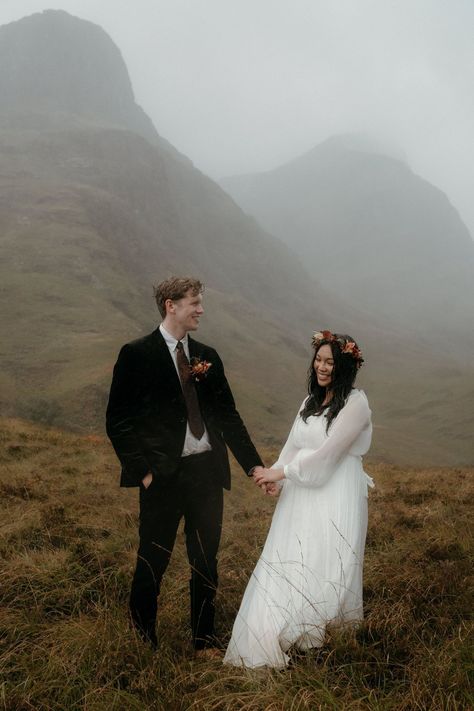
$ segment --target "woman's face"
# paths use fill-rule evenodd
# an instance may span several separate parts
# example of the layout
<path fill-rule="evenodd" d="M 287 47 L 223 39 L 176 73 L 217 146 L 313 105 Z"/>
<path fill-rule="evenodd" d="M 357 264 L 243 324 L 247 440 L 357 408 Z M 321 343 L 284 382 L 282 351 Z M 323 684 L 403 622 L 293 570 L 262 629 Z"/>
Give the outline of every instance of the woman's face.
<path fill-rule="evenodd" d="M 328 344 L 324 344 L 319 349 L 316 355 L 313 367 L 316 374 L 317 380 L 319 386 L 328 388 L 332 381 L 334 366 L 334 361 L 331 348 Z"/>

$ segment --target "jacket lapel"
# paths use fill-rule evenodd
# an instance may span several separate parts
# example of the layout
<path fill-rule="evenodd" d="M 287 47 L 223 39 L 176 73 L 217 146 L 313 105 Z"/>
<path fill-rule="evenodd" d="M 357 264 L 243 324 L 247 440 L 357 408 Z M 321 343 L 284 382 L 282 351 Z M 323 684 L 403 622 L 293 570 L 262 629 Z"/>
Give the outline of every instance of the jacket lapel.
<path fill-rule="evenodd" d="M 167 345 L 158 327 L 151 335 L 151 350 L 150 354 L 154 375 L 158 378 L 163 378 L 173 386 L 180 393 L 182 392 L 181 385 L 171 354 Z"/>

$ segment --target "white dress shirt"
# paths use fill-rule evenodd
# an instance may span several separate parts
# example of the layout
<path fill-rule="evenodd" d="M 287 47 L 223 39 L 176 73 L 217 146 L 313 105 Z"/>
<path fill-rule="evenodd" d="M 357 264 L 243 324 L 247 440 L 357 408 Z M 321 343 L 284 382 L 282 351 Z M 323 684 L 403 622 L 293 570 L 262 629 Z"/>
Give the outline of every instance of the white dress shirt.
<path fill-rule="evenodd" d="M 205 430 L 201 439 L 197 439 L 191 432 L 188 421 L 187 425 L 186 434 L 183 450 L 181 456 L 184 457 L 195 454 L 199 454 L 212 449 L 209 438 L 208 432 L 204 424 Z M 159 329 L 168 347 L 179 378 L 179 372 L 177 360 L 177 354 L 176 349 L 178 340 L 167 331 L 161 323 Z M 188 341 L 188 334 L 181 340 L 186 357 L 190 360 L 189 346 Z"/>

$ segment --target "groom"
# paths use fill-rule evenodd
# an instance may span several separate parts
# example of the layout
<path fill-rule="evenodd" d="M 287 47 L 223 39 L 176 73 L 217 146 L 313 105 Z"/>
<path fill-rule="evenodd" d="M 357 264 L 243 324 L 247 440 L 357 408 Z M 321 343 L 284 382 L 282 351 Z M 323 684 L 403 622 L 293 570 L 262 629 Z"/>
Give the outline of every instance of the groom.
<path fill-rule="evenodd" d="M 215 350 L 191 338 L 188 333 L 197 330 L 204 311 L 202 304 L 203 286 L 198 279 L 172 276 L 155 288 L 155 297 L 163 322 L 151 334 L 123 346 L 114 369 L 106 420 L 107 432 L 122 466 L 121 486 L 140 486 L 140 540 L 136 568 L 131 589 L 130 606 L 132 620 L 141 637 L 156 648 L 155 624 L 161 580 L 169 562 L 180 520 L 184 517 L 187 554 L 191 568 L 190 590 L 192 640 L 198 655 L 213 647 L 214 603 L 218 578 L 216 557 L 221 533 L 223 506 L 223 487 L 230 490 L 230 471 L 226 443 L 248 476 L 262 462 L 236 409 L 233 396 L 225 376 L 222 362 Z"/>

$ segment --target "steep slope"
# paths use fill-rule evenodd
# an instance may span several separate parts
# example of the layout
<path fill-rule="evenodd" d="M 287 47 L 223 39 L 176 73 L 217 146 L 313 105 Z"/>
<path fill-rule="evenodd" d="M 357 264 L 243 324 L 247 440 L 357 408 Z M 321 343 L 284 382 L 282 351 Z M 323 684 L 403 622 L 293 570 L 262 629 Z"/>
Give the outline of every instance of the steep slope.
<path fill-rule="evenodd" d="M 206 331 L 228 352 L 230 366 L 239 371 L 244 392 L 251 390 L 259 408 L 284 404 L 271 390 L 274 377 L 289 378 L 289 394 L 306 366 L 303 349 L 298 347 L 303 331 L 307 337 L 315 314 L 310 304 L 322 301 L 315 290 L 305 289 L 303 271 L 285 248 L 266 236 L 222 191 L 192 168 L 185 167 L 138 136 L 124 131 L 91 129 L 86 132 L 42 132 L 26 142 L 25 132 L 4 135 L 0 146 L 2 202 L 1 213 L 3 319 L 10 337 L 2 342 L 4 405 L 13 405 L 7 410 L 36 417 L 46 407 L 53 422 L 97 425 L 101 418 L 106 384 L 110 376 L 111 359 L 119 342 L 154 327 L 155 311 L 150 286 L 171 272 L 199 273 L 209 287 L 206 296 L 209 315 Z M 264 364 L 272 344 L 279 350 L 271 371 Z"/>
<path fill-rule="evenodd" d="M 221 348 L 245 412 L 253 424 L 282 436 L 288 425 L 282 415 L 294 410 L 295 394 L 303 385 L 308 351 L 299 343 L 307 343 L 315 322 L 325 321 L 322 291 L 312 285 L 300 265 L 285 246 L 266 235 L 217 185 L 205 177 L 155 133 L 144 129 L 119 52 L 101 29 L 61 12 L 45 12 L 0 29 L 0 90 L 9 97 L 0 112 L 0 212 L 2 319 L 8 338 L 2 339 L 1 403 L 3 411 L 57 424 L 89 429 L 100 426 L 113 363 L 119 344 L 155 327 L 158 316 L 152 300 L 152 285 L 172 272 L 198 274 L 206 282 L 207 321 L 199 335 Z M 84 56 L 93 57 L 97 72 L 79 72 Z M 275 390 L 276 382 L 286 382 L 284 392 Z"/>

